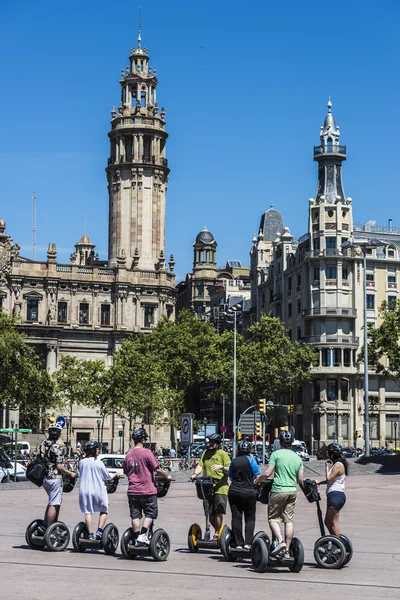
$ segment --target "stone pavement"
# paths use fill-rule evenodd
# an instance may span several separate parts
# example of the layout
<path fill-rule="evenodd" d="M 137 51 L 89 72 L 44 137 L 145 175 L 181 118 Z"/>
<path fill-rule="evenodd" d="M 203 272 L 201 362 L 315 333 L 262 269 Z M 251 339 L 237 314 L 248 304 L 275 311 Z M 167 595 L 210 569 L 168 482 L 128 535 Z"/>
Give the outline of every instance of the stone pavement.
<path fill-rule="evenodd" d="M 194 485 L 186 482 L 176 482 L 165 499 L 160 500 L 160 517 L 157 523 L 169 532 L 172 544 L 170 557 L 166 563 L 156 563 L 150 559 L 124 560 L 119 554 L 114 557 L 95 552 L 75 553 L 71 548 L 62 553 L 30 550 L 26 545 L 24 535 L 27 524 L 33 519 L 42 517 L 46 494 L 40 489 L 4 490 L 0 492 L 0 567 L 1 597 L 8 600 L 70 599 L 101 600 L 129 597 L 167 600 L 218 599 L 271 597 L 275 600 L 304 600 L 309 598 L 366 600 L 397 599 L 400 594 L 400 546 L 399 521 L 400 475 L 362 475 L 347 478 L 347 502 L 342 514 L 342 530 L 353 541 L 354 557 L 348 566 L 336 572 L 318 568 L 313 557 L 313 545 L 319 534 L 315 504 L 309 504 L 300 492 L 296 515 L 296 533 L 305 546 L 306 563 L 300 574 L 293 574 L 286 570 L 273 570 L 264 574 L 254 573 L 248 560 L 225 564 L 218 553 L 202 551 L 192 556 L 187 549 L 187 532 L 190 524 L 197 521 L 203 528 L 202 506 L 195 493 Z M 114 522 L 122 533 L 129 525 L 125 486 L 121 484 L 116 493 L 110 497 L 110 521 Z M 61 518 L 72 529 L 81 518 L 78 506 L 78 494 L 76 490 L 64 497 Z M 267 529 L 264 506 L 258 504 L 257 529 Z"/>

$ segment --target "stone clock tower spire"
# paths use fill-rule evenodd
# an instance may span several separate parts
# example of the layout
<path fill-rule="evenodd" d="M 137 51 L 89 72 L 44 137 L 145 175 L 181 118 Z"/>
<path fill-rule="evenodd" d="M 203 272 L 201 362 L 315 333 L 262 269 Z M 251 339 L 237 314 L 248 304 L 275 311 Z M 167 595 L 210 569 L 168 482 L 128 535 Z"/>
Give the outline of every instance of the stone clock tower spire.
<path fill-rule="evenodd" d="M 149 66 L 148 49 L 141 47 L 141 33 L 139 24 L 138 41 L 138 48 L 131 48 L 128 66 L 122 71 L 120 80 L 121 98 L 117 112 L 114 107 L 111 113 L 110 150 L 107 171 L 109 195 L 109 267 L 117 265 L 117 256 L 126 256 L 127 269 L 155 270 L 165 256 L 165 211 L 166 193 L 169 169 L 166 157 L 166 141 L 168 136 L 165 130 L 165 113 L 164 108 L 159 111 L 156 93 L 158 82 L 155 69 Z"/>

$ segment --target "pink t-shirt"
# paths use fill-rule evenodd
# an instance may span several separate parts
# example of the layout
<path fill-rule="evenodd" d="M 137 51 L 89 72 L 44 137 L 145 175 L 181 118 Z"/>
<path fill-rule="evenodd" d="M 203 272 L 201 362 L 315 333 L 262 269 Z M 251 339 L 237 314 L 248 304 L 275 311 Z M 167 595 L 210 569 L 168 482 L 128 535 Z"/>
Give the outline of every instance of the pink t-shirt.
<path fill-rule="evenodd" d="M 123 468 L 124 474 L 127 475 L 129 483 L 128 490 L 128 495 L 153 495 L 157 493 L 154 483 L 154 471 L 159 468 L 159 463 L 150 450 L 142 447 L 138 447 L 129 451 L 124 459 Z"/>

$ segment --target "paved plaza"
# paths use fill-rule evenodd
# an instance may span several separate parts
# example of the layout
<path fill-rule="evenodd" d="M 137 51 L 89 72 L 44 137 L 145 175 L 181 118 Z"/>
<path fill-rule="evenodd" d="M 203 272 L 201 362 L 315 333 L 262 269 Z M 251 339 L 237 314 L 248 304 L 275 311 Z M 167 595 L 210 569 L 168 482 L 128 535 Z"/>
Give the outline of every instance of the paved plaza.
<path fill-rule="evenodd" d="M 346 481 L 348 501 L 342 516 L 343 532 L 352 539 L 355 554 L 349 566 L 335 572 L 318 568 L 313 557 L 313 543 L 319 537 L 315 504 L 309 504 L 300 493 L 296 515 L 296 533 L 305 546 L 306 562 L 300 574 L 274 569 L 264 574 L 253 573 L 249 561 L 223 562 L 219 552 L 200 551 L 194 556 L 187 551 L 187 532 L 190 524 L 197 521 L 203 526 L 202 506 L 196 495 L 194 485 L 186 482 L 174 482 L 166 498 L 160 501 L 160 517 L 157 523 L 169 532 L 172 544 L 170 556 L 167 562 L 157 563 L 149 559 L 125 560 L 119 555 L 107 556 L 100 552 L 75 553 L 71 547 L 63 553 L 30 550 L 25 543 L 25 528 L 32 519 L 42 517 L 46 495 L 42 489 L 0 490 L 0 567 L 1 597 L 8 600 L 14 599 L 41 600 L 45 598 L 99 600 L 131 597 L 168 600 L 251 598 L 272 597 L 278 600 L 320 598 L 327 600 L 340 598 L 385 600 L 398 598 L 400 593 L 400 548 L 399 521 L 400 475 L 375 475 L 350 476 Z M 116 524 L 121 534 L 129 524 L 125 485 L 120 485 L 116 493 L 110 497 L 110 520 Z M 72 529 L 81 518 L 78 506 L 78 491 L 65 495 L 61 518 Z M 265 507 L 258 504 L 257 529 L 267 529 Z"/>

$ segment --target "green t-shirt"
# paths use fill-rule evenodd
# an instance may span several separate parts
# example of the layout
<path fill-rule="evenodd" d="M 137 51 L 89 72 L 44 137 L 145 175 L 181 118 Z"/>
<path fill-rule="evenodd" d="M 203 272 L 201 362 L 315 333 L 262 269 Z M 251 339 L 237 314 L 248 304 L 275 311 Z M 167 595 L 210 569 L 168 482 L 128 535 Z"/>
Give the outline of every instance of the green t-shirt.
<path fill-rule="evenodd" d="M 229 486 L 228 483 L 228 474 L 221 470 L 219 471 L 211 471 L 211 466 L 215 464 L 221 464 L 225 467 L 229 467 L 230 463 L 230 459 L 228 454 L 224 450 L 220 449 L 214 451 L 206 449 L 203 453 L 199 462 L 199 466 L 201 466 L 203 471 L 203 476 L 207 477 L 211 477 L 215 480 L 214 489 L 216 494 L 228 495 Z"/>
<path fill-rule="evenodd" d="M 275 469 L 273 484 L 271 491 L 274 492 L 297 492 L 297 475 L 300 470 L 303 470 L 303 463 L 300 457 L 290 449 L 280 449 L 272 453 L 269 462 L 270 465 L 274 465 Z"/>

